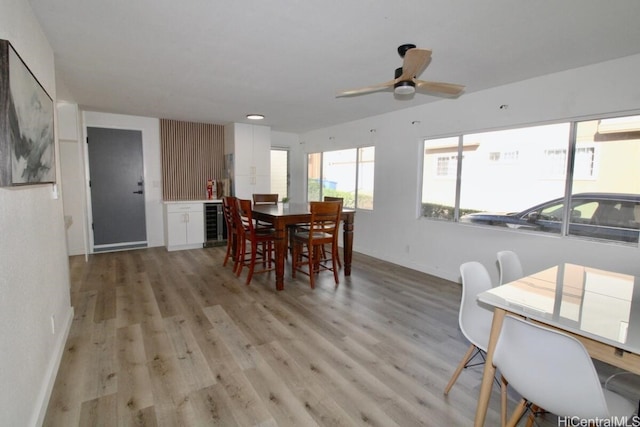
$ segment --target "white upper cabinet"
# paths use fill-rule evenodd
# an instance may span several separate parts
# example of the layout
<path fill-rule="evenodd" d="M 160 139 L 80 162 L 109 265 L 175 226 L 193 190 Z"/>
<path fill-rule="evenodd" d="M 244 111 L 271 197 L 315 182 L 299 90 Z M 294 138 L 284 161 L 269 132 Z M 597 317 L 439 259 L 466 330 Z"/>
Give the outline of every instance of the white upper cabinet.
<path fill-rule="evenodd" d="M 271 170 L 270 160 L 271 140 L 271 127 L 246 124 L 235 123 L 225 126 L 225 154 L 233 154 L 233 177 L 234 193 L 237 197 L 250 199 L 253 193 L 269 193 L 271 186 L 270 180 Z"/>

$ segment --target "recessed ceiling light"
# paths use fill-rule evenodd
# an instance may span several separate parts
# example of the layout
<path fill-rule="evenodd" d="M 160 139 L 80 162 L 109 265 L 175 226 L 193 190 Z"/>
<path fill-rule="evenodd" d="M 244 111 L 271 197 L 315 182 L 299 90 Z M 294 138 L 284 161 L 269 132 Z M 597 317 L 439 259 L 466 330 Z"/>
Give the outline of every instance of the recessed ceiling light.
<path fill-rule="evenodd" d="M 248 119 L 253 120 L 260 120 L 264 119 L 264 115 L 258 114 L 249 114 L 245 117 Z"/>

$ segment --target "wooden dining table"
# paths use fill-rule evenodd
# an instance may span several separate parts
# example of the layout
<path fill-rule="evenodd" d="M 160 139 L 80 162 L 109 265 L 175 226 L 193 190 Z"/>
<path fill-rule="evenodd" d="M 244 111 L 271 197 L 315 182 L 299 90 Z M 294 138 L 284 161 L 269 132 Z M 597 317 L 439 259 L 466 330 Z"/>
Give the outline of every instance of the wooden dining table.
<path fill-rule="evenodd" d="M 276 205 L 270 204 L 258 205 L 254 205 L 252 209 L 252 215 L 254 219 L 271 224 L 275 230 L 276 238 L 275 252 L 276 262 L 276 290 L 284 290 L 284 279 L 286 255 L 288 248 L 288 227 L 297 224 L 310 223 L 311 215 L 308 203 L 279 203 Z M 355 210 L 346 208 L 343 208 L 341 216 L 343 223 L 343 267 L 345 276 L 350 276 L 351 272 L 353 240 Z"/>

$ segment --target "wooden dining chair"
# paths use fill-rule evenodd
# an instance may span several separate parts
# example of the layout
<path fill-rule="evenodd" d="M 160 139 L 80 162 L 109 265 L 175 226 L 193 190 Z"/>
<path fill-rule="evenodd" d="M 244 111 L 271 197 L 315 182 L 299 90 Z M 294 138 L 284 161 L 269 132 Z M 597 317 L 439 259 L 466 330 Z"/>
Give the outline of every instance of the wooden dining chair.
<path fill-rule="evenodd" d="M 335 257 L 323 258 L 322 249 L 324 245 L 331 245 L 331 253 L 335 254 L 337 250 L 337 241 L 335 237 L 341 216 L 342 204 L 338 202 L 310 202 L 311 219 L 307 229 L 296 230 L 293 236 L 292 277 L 295 277 L 298 271 L 310 276 L 310 287 L 315 289 L 315 276 L 321 271 L 328 270 L 333 272 L 335 283 L 339 284 L 337 262 Z"/>
<path fill-rule="evenodd" d="M 246 285 L 250 284 L 254 273 L 258 273 L 270 271 L 275 269 L 274 255 L 275 247 L 275 231 L 273 228 L 257 227 L 252 216 L 252 204 L 251 200 L 245 199 L 236 199 L 235 221 L 238 237 L 236 267 L 236 274 L 239 278 L 244 267 L 247 266 L 249 270 L 246 280 Z M 258 260 L 262 261 L 262 269 L 255 271 L 255 265 Z"/>
<path fill-rule="evenodd" d="M 234 271 L 237 266 L 235 262 L 236 258 L 236 254 L 233 247 L 237 247 L 237 231 L 234 218 L 234 212 L 236 208 L 236 197 L 228 196 L 222 197 L 223 213 L 227 229 L 227 248 L 223 264 L 225 267 L 230 257 L 231 257 L 234 262 Z"/>

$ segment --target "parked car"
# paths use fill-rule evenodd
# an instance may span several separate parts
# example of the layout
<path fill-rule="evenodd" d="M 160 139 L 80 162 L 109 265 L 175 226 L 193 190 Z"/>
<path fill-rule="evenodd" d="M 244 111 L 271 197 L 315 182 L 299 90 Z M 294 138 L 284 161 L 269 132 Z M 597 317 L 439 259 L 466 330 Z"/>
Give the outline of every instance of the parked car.
<path fill-rule="evenodd" d="M 571 210 L 569 222 L 569 234 L 572 235 L 627 242 L 638 242 L 640 217 L 640 194 L 594 193 L 582 193 L 571 196 Z M 510 228 L 533 230 L 556 233 L 560 233 L 564 212 L 564 198 L 558 198 L 532 207 L 520 212 L 504 213 L 481 212 L 464 215 L 460 218 L 460 222 L 502 226 Z"/>

